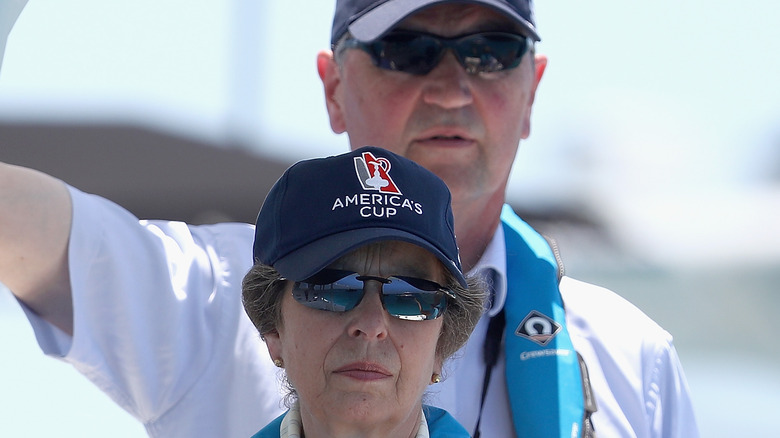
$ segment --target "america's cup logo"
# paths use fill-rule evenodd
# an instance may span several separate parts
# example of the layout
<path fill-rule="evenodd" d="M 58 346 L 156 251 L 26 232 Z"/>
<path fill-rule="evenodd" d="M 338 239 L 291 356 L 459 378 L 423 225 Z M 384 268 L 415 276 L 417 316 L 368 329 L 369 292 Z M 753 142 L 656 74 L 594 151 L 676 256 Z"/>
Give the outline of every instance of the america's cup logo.
<path fill-rule="evenodd" d="M 391 164 L 389 160 L 383 157 L 376 157 L 370 152 L 363 152 L 360 157 L 354 157 L 354 163 L 357 176 L 364 190 L 373 190 L 383 193 L 402 194 L 398 188 L 389 174 Z"/>

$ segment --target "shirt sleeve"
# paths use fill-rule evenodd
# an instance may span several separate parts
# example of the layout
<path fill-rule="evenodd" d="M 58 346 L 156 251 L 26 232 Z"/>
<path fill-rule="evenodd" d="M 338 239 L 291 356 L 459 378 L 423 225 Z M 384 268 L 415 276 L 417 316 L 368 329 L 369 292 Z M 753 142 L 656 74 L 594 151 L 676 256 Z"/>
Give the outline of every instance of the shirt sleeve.
<path fill-rule="evenodd" d="M 576 350 L 584 357 L 598 409 L 593 415 L 593 425 L 598 436 L 627 436 L 647 438 L 697 438 L 699 434 L 688 387 L 671 335 L 636 307 L 610 290 L 565 277 L 560 288 L 566 308 L 566 320 Z"/>
<path fill-rule="evenodd" d="M 645 376 L 645 397 L 648 417 L 651 425 L 652 436 L 660 438 L 669 437 L 698 437 L 699 433 L 696 422 L 689 388 L 676 350 L 669 335 L 668 341 L 660 343 L 655 346 L 652 358 L 648 358 L 648 367 L 650 371 Z"/>
<path fill-rule="evenodd" d="M 227 224 L 192 226 L 180 222 L 139 220 L 124 209 L 105 199 L 70 188 L 74 214 L 69 247 L 69 264 L 74 314 L 74 334 L 71 338 L 26 310 L 43 352 L 70 363 L 122 407 L 146 425 L 150 435 L 169 436 L 169 426 L 180 432 L 189 428 L 197 435 L 220 436 L 228 431 L 254 432 L 281 412 L 275 373 L 264 345 L 244 312 L 240 296 L 241 280 L 251 266 L 253 229 L 249 224 Z M 230 420 L 242 416 L 247 420 Z"/>

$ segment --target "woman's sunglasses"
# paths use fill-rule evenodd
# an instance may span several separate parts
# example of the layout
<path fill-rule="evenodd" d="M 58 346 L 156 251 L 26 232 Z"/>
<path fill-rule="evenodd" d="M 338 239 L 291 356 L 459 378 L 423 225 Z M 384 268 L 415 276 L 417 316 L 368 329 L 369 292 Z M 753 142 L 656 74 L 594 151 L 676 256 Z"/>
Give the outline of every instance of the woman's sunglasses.
<path fill-rule="evenodd" d="M 386 311 L 394 317 L 405 320 L 431 320 L 440 317 L 447 306 L 448 299 L 455 299 L 455 295 L 449 290 L 435 282 L 418 278 L 402 276 L 394 276 L 387 278 L 371 276 L 363 276 L 351 271 L 325 269 L 306 280 L 294 283 L 292 294 L 296 301 L 310 308 L 334 312 L 345 312 L 353 309 L 359 304 L 365 295 L 365 281 L 378 281 L 381 286 L 381 301 Z"/>
<path fill-rule="evenodd" d="M 375 41 L 366 43 L 348 38 L 344 43 L 344 48 L 358 48 L 368 53 L 376 67 L 418 75 L 426 75 L 435 68 L 443 57 L 447 49 L 451 49 L 459 62 L 469 74 L 496 72 L 517 67 L 520 63 L 523 56 L 533 45 L 533 41 L 529 38 L 516 34 L 504 32 L 484 32 L 452 38 L 447 38 L 425 33 L 409 31 L 395 31 Z"/>

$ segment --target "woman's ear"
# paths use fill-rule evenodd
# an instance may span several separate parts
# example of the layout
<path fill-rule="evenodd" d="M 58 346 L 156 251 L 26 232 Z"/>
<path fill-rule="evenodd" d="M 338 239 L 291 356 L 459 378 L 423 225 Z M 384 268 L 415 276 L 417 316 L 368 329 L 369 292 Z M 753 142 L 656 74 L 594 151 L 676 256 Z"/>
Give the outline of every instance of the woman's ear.
<path fill-rule="evenodd" d="M 271 360 L 275 362 L 278 360 L 283 360 L 283 350 L 282 345 L 278 331 L 274 331 L 263 334 L 263 337 L 265 341 Z"/>

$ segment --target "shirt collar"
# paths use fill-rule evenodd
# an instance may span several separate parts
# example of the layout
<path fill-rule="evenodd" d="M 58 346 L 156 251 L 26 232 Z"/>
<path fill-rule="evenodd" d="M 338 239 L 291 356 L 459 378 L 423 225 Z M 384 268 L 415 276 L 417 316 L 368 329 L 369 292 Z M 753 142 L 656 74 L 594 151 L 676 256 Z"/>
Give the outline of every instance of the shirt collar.
<path fill-rule="evenodd" d="M 280 426 L 280 438 L 300 438 L 302 435 L 302 424 L 299 403 L 296 401 L 284 417 Z M 427 422 L 424 412 L 421 409 L 421 418 L 416 438 L 430 438 Z"/>
<path fill-rule="evenodd" d="M 494 271 L 494 294 L 491 300 L 491 306 L 486 312 L 489 317 L 495 316 L 503 307 L 506 299 L 507 280 L 506 282 L 506 251 L 503 227 L 499 224 L 491 240 L 476 265 L 469 273 L 471 275 L 487 275 L 490 269 Z"/>
<path fill-rule="evenodd" d="M 302 427 L 300 409 L 299 403 L 296 401 L 284 417 L 280 426 L 280 438 L 300 438 L 302 435 Z"/>

